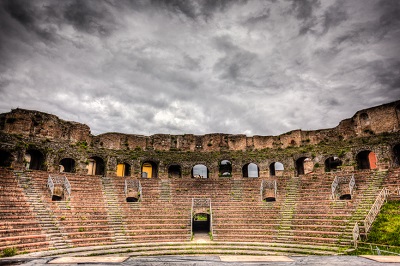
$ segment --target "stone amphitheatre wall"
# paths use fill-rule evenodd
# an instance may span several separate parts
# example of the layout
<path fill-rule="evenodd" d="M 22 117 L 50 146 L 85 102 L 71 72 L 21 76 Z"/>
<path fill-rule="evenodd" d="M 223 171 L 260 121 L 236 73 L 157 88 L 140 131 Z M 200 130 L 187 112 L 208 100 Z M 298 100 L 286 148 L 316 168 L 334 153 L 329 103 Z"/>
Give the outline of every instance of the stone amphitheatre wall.
<path fill-rule="evenodd" d="M 400 101 L 390 103 L 358 111 L 353 117 L 342 121 L 334 128 L 309 131 L 295 130 L 276 136 L 254 136 L 223 134 L 208 134 L 200 136 L 191 134 L 177 135 L 159 134 L 148 136 L 114 133 L 107 133 L 96 136 L 92 135 L 88 126 L 80 123 L 61 120 L 56 115 L 21 109 L 14 109 L 8 113 L 0 114 L 0 148 L 3 165 L 15 169 L 26 168 L 25 156 L 28 151 L 37 151 L 44 156 L 39 169 L 58 172 L 60 161 L 64 158 L 71 158 L 75 161 L 74 171 L 87 174 L 88 159 L 96 157 L 104 162 L 104 175 L 116 175 L 117 164 L 124 163 L 130 168 L 130 176 L 141 176 L 143 162 L 152 162 L 157 169 L 157 177 L 164 178 L 168 177 L 168 170 L 171 165 L 180 165 L 183 178 L 190 178 L 193 165 L 204 164 L 209 170 L 211 178 L 219 178 L 219 165 L 222 160 L 229 160 L 232 164 L 232 176 L 238 178 L 243 176 L 243 166 L 251 162 L 257 164 L 260 178 L 271 175 L 270 168 L 273 162 L 282 162 L 285 175 L 298 175 L 297 162 L 300 158 L 307 171 L 324 172 L 324 164 L 327 158 L 340 158 L 342 164 L 337 170 L 353 170 L 358 167 L 357 160 L 358 153 L 365 150 L 374 152 L 377 158 L 377 169 L 384 169 L 397 164 L 395 146 L 399 144 Z"/>

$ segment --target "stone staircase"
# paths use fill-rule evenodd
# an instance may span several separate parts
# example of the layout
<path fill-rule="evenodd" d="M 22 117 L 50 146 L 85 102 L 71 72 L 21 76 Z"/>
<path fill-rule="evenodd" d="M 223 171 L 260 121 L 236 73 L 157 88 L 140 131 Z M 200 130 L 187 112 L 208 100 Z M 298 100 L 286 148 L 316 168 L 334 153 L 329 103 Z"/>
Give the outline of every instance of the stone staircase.
<path fill-rule="evenodd" d="M 292 230 L 292 222 L 294 215 L 296 211 L 296 200 L 297 202 L 299 192 L 298 191 L 300 182 L 299 177 L 293 177 L 289 182 L 286 190 L 286 194 L 284 202 L 282 205 L 280 213 L 281 213 L 279 231 L 276 240 L 284 240 L 288 238 L 288 237 L 292 235 L 291 228 Z"/>
<path fill-rule="evenodd" d="M 126 228 L 125 223 L 123 219 L 123 213 L 120 205 L 118 199 L 118 194 L 116 193 L 116 189 L 112 182 L 111 178 L 106 176 L 102 178 L 102 182 L 104 194 L 105 201 L 107 206 L 107 210 L 108 222 L 112 229 L 114 233 L 114 237 L 115 243 L 127 243 L 128 241 L 125 234 Z"/>
<path fill-rule="evenodd" d="M 354 226 L 355 222 L 358 222 L 360 229 L 360 234 L 365 235 L 363 224 L 366 217 L 377 197 L 381 189 L 386 176 L 387 176 L 387 172 L 365 172 L 365 174 L 358 174 L 360 175 L 364 175 L 362 183 L 356 185 L 361 187 L 362 186 L 367 187 L 359 192 L 357 186 L 356 193 L 361 193 L 361 195 L 356 195 L 356 206 L 355 210 L 346 227 L 344 234 L 351 234 L 352 230 Z"/>
<path fill-rule="evenodd" d="M 161 180 L 160 183 L 160 200 L 163 202 L 170 202 L 171 200 L 171 181 L 169 180 Z"/>
<path fill-rule="evenodd" d="M 243 199 L 243 181 L 241 180 L 233 180 L 232 183 L 230 195 L 230 199 L 233 201 L 242 201 Z"/>
<path fill-rule="evenodd" d="M 53 214 L 52 210 L 51 210 L 45 205 L 44 200 L 41 196 L 41 192 L 37 186 L 32 182 L 31 177 L 27 176 L 22 172 L 15 172 L 20 185 L 22 187 L 30 205 L 33 209 L 33 212 L 36 216 L 39 222 L 41 227 L 45 233 L 51 247 L 58 249 L 67 248 L 71 246 L 69 242 L 65 238 L 62 233 L 60 229 L 60 225 L 57 218 Z M 60 203 L 61 208 L 67 209 L 66 203 Z"/>

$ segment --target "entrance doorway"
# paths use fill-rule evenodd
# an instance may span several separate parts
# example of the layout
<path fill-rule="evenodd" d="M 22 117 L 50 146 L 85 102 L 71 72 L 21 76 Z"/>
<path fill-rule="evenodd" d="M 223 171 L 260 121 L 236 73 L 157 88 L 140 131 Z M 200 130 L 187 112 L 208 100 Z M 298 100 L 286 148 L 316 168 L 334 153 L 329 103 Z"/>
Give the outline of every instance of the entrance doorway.
<path fill-rule="evenodd" d="M 192 220 L 192 227 L 193 241 L 198 242 L 205 242 L 210 241 L 210 215 L 206 213 L 197 213 L 193 215 Z"/>

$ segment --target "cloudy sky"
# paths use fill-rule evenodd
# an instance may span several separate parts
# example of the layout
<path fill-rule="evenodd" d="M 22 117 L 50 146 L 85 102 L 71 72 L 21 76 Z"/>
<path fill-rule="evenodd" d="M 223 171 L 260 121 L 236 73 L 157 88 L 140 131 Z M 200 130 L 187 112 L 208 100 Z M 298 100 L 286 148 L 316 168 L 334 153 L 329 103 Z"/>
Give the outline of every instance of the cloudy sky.
<path fill-rule="evenodd" d="M 299 128 L 306 130 L 334 127 L 343 119 L 351 117 L 358 110 L 400 99 L 400 0 L 300 0 L 263 1 L 176 0 L 166 1 L 116 0 L 0 0 L 0 113 L 16 108 L 32 109 L 54 114 L 63 119 L 84 123 L 90 126 L 93 134 L 116 132 L 148 135 L 157 133 L 176 134 L 228 133 L 254 135 L 275 135 Z"/>

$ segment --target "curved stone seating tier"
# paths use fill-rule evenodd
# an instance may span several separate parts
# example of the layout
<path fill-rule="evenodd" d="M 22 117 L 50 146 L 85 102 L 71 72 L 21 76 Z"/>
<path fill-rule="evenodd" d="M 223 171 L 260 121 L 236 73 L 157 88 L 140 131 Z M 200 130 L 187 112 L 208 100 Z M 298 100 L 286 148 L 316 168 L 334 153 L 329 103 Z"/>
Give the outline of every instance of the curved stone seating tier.
<path fill-rule="evenodd" d="M 30 205 L 27 200 L 22 188 L 19 185 L 14 173 L 5 169 L 1 169 L 0 172 L 0 234 L 0 252 L 6 248 L 15 248 L 19 251 L 35 251 L 48 249 L 49 245 L 47 241 L 46 236 L 42 230 Z"/>
<path fill-rule="evenodd" d="M 70 199 L 66 201 L 52 201 L 47 186 L 48 171 L 13 172 L 5 169 L 0 169 L 0 186 L 8 188 L 0 190 L 0 251 L 6 247 L 15 247 L 20 251 L 29 251 L 98 245 L 159 242 L 189 242 L 191 238 L 191 210 L 192 198 L 210 198 L 212 207 L 213 240 L 222 242 L 237 241 L 276 243 L 296 243 L 300 245 L 351 246 L 351 231 L 355 221 L 363 221 L 382 185 L 397 185 L 400 170 L 396 169 L 387 173 L 369 171 L 355 172 L 356 188 L 351 200 L 332 200 L 331 195 L 331 185 L 335 174 L 309 174 L 297 178 L 285 177 L 276 177 L 278 191 L 275 202 L 261 202 L 260 186 L 262 178 L 253 178 L 236 180 L 227 178 L 215 180 L 205 179 L 140 179 L 142 189 L 141 202 L 127 202 L 124 190 L 125 184 L 125 177 L 107 177 L 71 174 L 65 174 L 71 185 L 72 191 Z"/>

